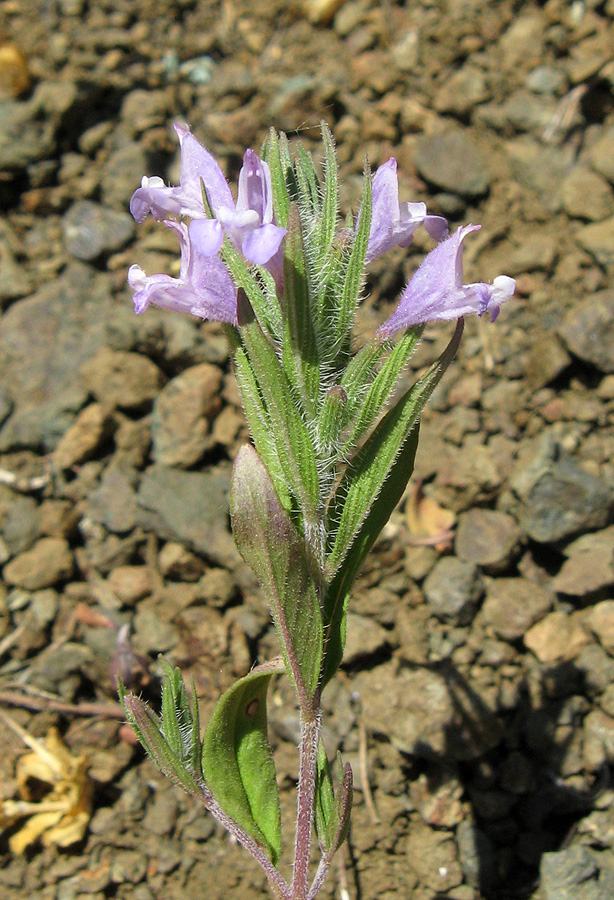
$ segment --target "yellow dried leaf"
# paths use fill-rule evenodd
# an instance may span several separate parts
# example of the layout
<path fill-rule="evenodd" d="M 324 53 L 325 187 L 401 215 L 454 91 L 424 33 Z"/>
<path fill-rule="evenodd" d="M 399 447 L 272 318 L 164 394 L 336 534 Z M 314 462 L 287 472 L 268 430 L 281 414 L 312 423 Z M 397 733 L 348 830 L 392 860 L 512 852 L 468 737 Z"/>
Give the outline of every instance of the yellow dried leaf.
<path fill-rule="evenodd" d="M 422 482 L 418 481 L 408 497 L 406 505 L 406 521 L 410 536 L 410 543 L 418 545 L 432 545 L 442 552 L 451 548 L 453 532 L 456 519 L 455 513 L 442 507 L 433 499 L 424 493 L 422 489 Z"/>
<path fill-rule="evenodd" d="M 5 43 L 0 46 L 0 99 L 16 98 L 29 89 L 30 85 L 30 75 L 27 58 L 21 49 L 15 43 Z"/>
<path fill-rule="evenodd" d="M 62 741 L 56 729 L 50 729 L 44 743 L 24 734 L 21 735 L 33 750 L 19 759 L 16 768 L 17 783 L 21 800 L 8 800 L 3 802 L 0 817 L 0 828 L 7 827 L 25 816 L 27 821 L 20 830 L 10 837 L 9 845 L 12 852 L 19 856 L 28 847 L 40 839 L 44 846 L 56 845 L 66 847 L 81 840 L 85 833 L 91 815 L 92 805 L 92 785 L 87 774 L 87 759 L 83 756 L 73 757 Z M 49 786 L 49 790 L 40 801 L 34 801 L 31 789 L 32 781 Z"/>

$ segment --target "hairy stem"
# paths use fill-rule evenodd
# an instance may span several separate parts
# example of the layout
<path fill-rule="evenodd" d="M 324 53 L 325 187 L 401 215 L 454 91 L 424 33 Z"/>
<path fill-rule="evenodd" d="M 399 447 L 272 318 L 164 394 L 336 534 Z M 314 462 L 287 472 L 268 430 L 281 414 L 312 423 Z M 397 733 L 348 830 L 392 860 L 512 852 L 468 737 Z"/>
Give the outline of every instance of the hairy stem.
<path fill-rule="evenodd" d="M 279 872 L 251 836 L 229 816 L 224 812 L 205 785 L 201 785 L 201 794 L 199 798 L 205 807 L 216 820 L 235 838 L 240 845 L 244 847 L 259 864 L 264 871 L 272 891 L 276 900 L 291 900 L 291 889 Z"/>
<path fill-rule="evenodd" d="M 309 883 L 309 870 L 316 773 L 316 763 L 321 724 L 321 712 L 318 699 L 316 707 L 312 710 L 301 709 L 301 732 L 300 755 L 295 842 L 295 850 L 291 896 L 291 900 L 307 900 Z"/>

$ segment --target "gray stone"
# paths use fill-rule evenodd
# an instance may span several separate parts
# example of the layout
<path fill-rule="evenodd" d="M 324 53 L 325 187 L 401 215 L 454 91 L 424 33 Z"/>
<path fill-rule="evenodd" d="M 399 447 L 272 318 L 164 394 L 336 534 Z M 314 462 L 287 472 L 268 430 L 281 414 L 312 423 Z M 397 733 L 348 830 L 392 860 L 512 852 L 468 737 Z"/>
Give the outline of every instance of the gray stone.
<path fill-rule="evenodd" d="M 573 846 L 560 851 L 545 853 L 542 857 L 540 869 L 541 885 L 546 900 L 577 900 L 585 895 L 580 893 L 581 886 L 590 879 L 596 878 L 597 866 L 588 849 L 582 846 Z"/>
<path fill-rule="evenodd" d="M 87 396 L 86 388 L 76 376 L 80 365 L 101 347 L 110 342 L 128 345 L 133 338 L 135 318 L 128 304 L 117 304 L 111 297 L 108 278 L 79 262 L 68 266 L 60 276 L 44 286 L 34 295 L 18 302 L 5 312 L 0 323 L 0 378 L 6 386 L 9 401 L 13 406 L 13 411 L 0 430 L 0 451 L 29 446 L 52 450 L 74 420 L 75 413 L 84 406 Z"/>
<path fill-rule="evenodd" d="M 583 648 L 574 661 L 575 668 L 583 675 L 585 689 L 589 696 L 593 696 L 607 690 L 610 686 L 614 688 L 614 661 L 600 645 L 591 643 Z M 601 700 L 601 705 L 610 716 L 613 712 Z"/>
<path fill-rule="evenodd" d="M 596 549 L 574 554 L 567 559 L 553 581 L 554 589 L 559 593 L 584 598 L 614 586 L 614 547 L 608 550 Z"/>
<path fill-rule="evenodd" d="M 77 86 L 69 81 L 41 82 L 36 88 L 31 98 L 27 100 L 6 100 L 0 103 L 0 170 L 17 171 L 25 169 L 28 165 L 51 157 L 55 150 L 57 133 L 61 124 L 62 118 L 74 104 L 77 98 Z"/>
<path fill-rule="evenodd" d="M 527 377 L 532 388 L 536 391 L 546 386 L 560 376 L 571 363 L 571 358 L 556 335 L 543 335 L 530 347 L 526 371 Z"/>
<path fill-rule="evenodd" d="M 7 302 L 26 295 L 30 289 L 30 280 L 26 275 L 23 268 L 16 260 L 0 234 L 0 307 L 6 306 Z"/>
<path fill-rule="evenodd" d="M 481 125 L 489 126 L 505 134 L 517 132 L 528 132 L 539 139 L 550 123 L 557 109 L 557 103 L 556 99 L 547 95 L 537 96 L 529 90 L 519 89 L 508 97 L 502 104 L 491 103 L 477 108 L 475 115 L 475 121 Z M 573 123 L 578 121 L 577 114 Z"/>
<path fill-rule="evenodd" d="M 471 139 L 464 132 L 455 130 L 435 135 L 431 135 L 418 139 L 415 149 L 414 162 L 421 176 L 426 180 L 441 189 L 470 198 L 482 196 L 489 190 L 490 178 L 487 163 L 481 152 Z"/>
<path fill-rule="evenodd" d="M 224 465 L 202 472 L 184 472 L 156 464 L 144 473 L 138 493 L 139 519 L 144 528 L 155 531 L 162 538 L 184 543 L 213 562 L 233 568 L 238 562 L 239 557 L 229 530 L 229 499 L 230 469 Z"/>
<path fill-rule="evenodd" d="M 385 629 L 373 619 L 368 617 L 349 612 L 347 620 L 347 636 L 343 662 L 344 666 L 351 666 L 372 656 L 385 649 L 389 644 L 389 636 Z"/>
<path fill-rule="evenodd" d="M 545 146 L 541 141 L 525 135 L 505 142 L 505 152 L 509 158 L 513 176 L 522 186 L 539 192 L 542 202 L 548 210 L 557 211 L 560 207 L 560 187 L 563 180 L 575 163 L 575 155 L 571 147 L 567 144 L 561 147 Z"/>
<path fill-rule="evenodd" d="M 593 255 L 598 262 L 605 266 L 609 266 L 614 265 L 614 217 L 605 220 L 585 226 L 576 233 L 576 238 L 583 248 Z"/>
<path fill-rule="evenodd" d="M 168 835 L 172 833 L 178 817 L 179 811 L 179 807 L 175 791 L 171 788 L 157 790 L 152 800 L 148 805 L 146 813 L 143 820 L 143 827 L 157 835 Z"/>
<path fill-rule="evenodd" d="M 128 213 L 114 210 L 89 200 L 80 200 L 73 204 L 62 220 L 63 235 L 67 251 L 77 259 L 92 261 L 123 248 L 135 235 L 135 223 Z"/>
<path fill-rule="evenodd" d="M 148 358 L 139 354 L 102 348 L 95 357 L 87 361 L 81 368 L 81 374 L 91 393 L 106 406 L 138 410 L 149 405 L 158 394 L 164 381 L 164 376 L 161 370 Z"/>
<path fill-rule="evenodd" d="M 180 637 L 178 628 L 173 624 L 162 620 L 150 607 L 139 607 L 133 620 L 134 628 L 133 650 L 145 656 L 166 652 L 178 644 Z"/>
<path fill-rule="evenodd" d="M 133 192 L 140 183 L 143 176 L 148 173 L 149 165 L 145 152 L 140 144 L 130 143 L 111 153 L 103 166 L 101 185 L 102 201 L 108 206 L 118 210 L 126 210 Z M 130 219 L 133 229 L 135 223 Z"/>
<path fill-rule="evenodd" d="M 87 502 L 88 515 L 96 522 L 103 524 L 109 532 L 120 534 L 130 531 L 135 527 L 139 513 L 137 505 L 136 494 L 128 476 L 122 469 L 114 465 L 108 465 L 104 472 L 99 486 L 89 494 Z"/>
<path fill-rule="evenodd" d="M 549 65 L 541 65 L 532 70 L 528 75 L 526 79 L 526 86 L 533 92 L 539 94 L 556 94 L 566 89 L 567 84 L 567 79 L 563 70 Z"/>
<path fill-rule="evenodd" d="M 593 365 L 601 371 L 607 373 L 614 373 L 614 340 L 604 340 L 604 336 L 614 334 L 614 290 L 610 289 L 593 294 L 572 309 L 565 318 L 559 330 L 560 335 L 570 351 L 582 360 Z M 612 239 L 614 248 L 614 233 Z"/>
<path fill-rule="evenodd" d="M 498 744 L 501 736 L 501 726 L 497 719 L 476 697 L 473 691 L 456 678 L 448 678 L 443 674 L 424 668 L 400 669 L 395 660 L 359 673 L 350 683 L 353 690 L 360 692 L 365 724 L 369 730 L 386 736 L 399 751 L 424 758 L 475 759 Z"/>
<path fill-rule="evenodd" d="M 497 635 L 507 641 L 519 640 L 536 622 L 541 620 L 551 609 L 553 598 L 549 591 L 532 582 L 521 578 L 500 578 L 492 581 L 488 586 L 487 595 L 480 614 L 480 620 L 492 628 Z"/>
<path fill-rule="evenodd" d="M 28 549 L 40 535 L 40 518 L 38 506 L 34 499 L 17 493 L 5 486 L 0 486 L 0 531 L 7 549 L 11 555 L 16 555 Z"/>
<path fill-rule="evenodd" d="M 32 548 L 19 555 L 5 566 L 3 576 L 7 583 L 33 591 L 52 586 L 57 582 L 65 580 L 72 574 L 74 564 L 73 557 L 68 544 L 64 539 L 45 537 L 35 543 Z"/>
<path fill-rule="evenodd" d="M 519 549 L 520 531 L 514 518 L 506 513 L 480 508 L 464 512 L 459 518 L 454 549 L 460 559 L 479 565 L 489 574 L 495 574 L 504 571 L 510 564 Z"/>
<path fill-rule="evenodd" d="M 456 846 L 450 834 L 445 832 L 439 832 L 419 822 L 412 823 L 412 827 L 404 841 L 405 845 L 403 853 L 408 863 L 418 874 L 421 881 L 440 896 L 462 883 L 462 871 L 458 860 Z"/>
<path fill-rule="evenodd" d="M 456 838 L 461 866 L 465 880 L 474 887 L 488 893 L 494 889 L 498 883 L 497 863 L 494 848 L 488 836 L 472 822 L 465 820 L 459 824 L 456 834 Z"/>
<path fill-rule="evenodd" d="M 604 527 L 607 522 L 612 502 L 612 491 L 603 481 L 582 469 L 569 454 L 560 448 L 556 439 L 549 431 L 532 444 L 520 456 L 511 484 L 521 501 L 518 510 L 519 523 L 522 531 L 539 543 L 552 543 L 571 538 L 580 532 Z"/>
<path fill-rule="evenodd" d="M 513 276 L 532 271 L 540 271 L 551 272 L 558 253 L 557 239 L 546 233 L 535 233 L 530 241 L 524 241 L 509 254 L 509 258 L 506 262 L 506 272 Z"/>
<path fill-rule="evenodd" d="M 461 560 L 454 557 L 444 557 L 436 565 L 425 581 L 424 590 L 431 612 L 440 619 L 451 621 L 459 625 L 469 624 L 474 617 L 478 601 L 483 594 L 484 586 L 476 563 Z"/>
<path fill-rule="evenodd" d="M 476 66 L 466 65 L 451 74 L 450 78 L 444 83 L 435 96 L 434 107 L 438 112 L 452 113 L 458 116 L 463 116 L 472 111 L 475 106 L 489 99 L 490 93 L 486 85 L 483 71 Z"/>

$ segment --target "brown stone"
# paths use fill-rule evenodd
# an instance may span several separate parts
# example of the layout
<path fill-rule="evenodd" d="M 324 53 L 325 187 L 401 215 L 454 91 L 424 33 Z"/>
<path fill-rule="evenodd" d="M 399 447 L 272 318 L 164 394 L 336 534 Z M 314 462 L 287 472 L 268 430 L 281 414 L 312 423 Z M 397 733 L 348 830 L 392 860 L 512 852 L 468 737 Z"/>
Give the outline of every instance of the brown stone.
<path fill-rule="evenodd" d="M 51 586 L 70 577 L 73 571 L 73 556 L 67 541 L 61 538 L 45 537 L 37 541 L 32 548 L 16 557 L 5 566 L 3 574 L 4 579 L 8 584 L 34 591 Z"/>
<path fill-rule="evenodd" d="M 90 405 L 80 412 L 74 423 L 63 436 L 55 451 L 53 458 L 55 466 L 59 469 L 67 469 L 86 460 L 95 454 L 101 445 L 112 433 L 114 425 L 110 413 L 102 405 L 95 403 Z"/>
<path fill-rule="evenodd" d="M 549 663 L 559 660 L 569 660 L 574 659 L 582 648 L 589 642 L 590 638 L 576 617 L 570 616 L 562 610 L 558 610 L 551 613 L 531 628 L 525 636 L 524 643 L 542 663 Z"/>
<path fill-rule="evenodd" d="M 93 395 L 102 403 L 110 407 L 124 409 L 139 409 L 150 403 L 158 393 L 164 381 L 163 373 L 149 358 L 138 354 L 102 348 L 93 359 L 86 362 L 81 369 L 82 376 Z"/>

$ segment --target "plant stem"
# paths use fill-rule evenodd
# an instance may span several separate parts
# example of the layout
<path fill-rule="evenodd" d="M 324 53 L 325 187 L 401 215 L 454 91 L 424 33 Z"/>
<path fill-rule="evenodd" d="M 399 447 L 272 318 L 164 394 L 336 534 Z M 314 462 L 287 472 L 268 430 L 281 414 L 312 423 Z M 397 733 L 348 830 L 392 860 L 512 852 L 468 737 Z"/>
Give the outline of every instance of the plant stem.
<path fill-rule="evenodd" d="M 295 838 L 295 851 L 291 892 L 291 900 L 307 900 L 309 883 L 309 871 L 313 813 L 316 776 L 316 763 L 321 724 L 321 711 L 318 697 L 312 709 L 302 709 L 300 717 L 301 732 L 299 778 L 297 796 L 297 814 Z"/>
<path fill-rule="evenodd" d="M 223 811 L 207 787 L 202 783 L 200 800 L 213 817 L 235 838 L 240 845 L 244 847 L 259 864 L 264 871 L 271 889 L 276 900 L 290 900 L 291 896 L 290 888 L 273 864 L 248 833 Z"/>

